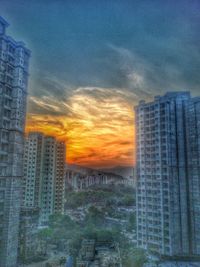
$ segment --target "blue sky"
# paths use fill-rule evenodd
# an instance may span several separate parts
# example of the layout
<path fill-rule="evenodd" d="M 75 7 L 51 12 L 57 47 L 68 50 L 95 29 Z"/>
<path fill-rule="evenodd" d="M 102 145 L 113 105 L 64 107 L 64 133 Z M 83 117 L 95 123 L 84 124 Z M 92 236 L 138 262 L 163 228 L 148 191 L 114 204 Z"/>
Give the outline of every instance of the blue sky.
<path fill-rule="evenodd" d="M 7 33 L 19 40 L 23 40 L 32 51 L 30 74 L 28 111 L 31 118 L 36 115 L 76 117 L 80 117 L 80 111 L 75 114 L 70 105 L 78 95 L 82 95 L 82 107 L 87 96 L 102 105 L 105 98 L 110 103 L 125 103 L 126 108 L 131 108 L 141 99 L 151 99 L 154 95 L 162 94 L 170 90 L 190 90 L 193 95 L 198 95 L 200 80 L 200 37 L 199 33 L 200 25 L 200 2 L 196 0 L 164 0 L 131 0 L 100 0 L 72 0 L 0 0 L 0 13 L 10 24 Z M 88 108 L 88 118 L 92 111 Z M 119 112 L 119 119 L 124 115 Z"/>

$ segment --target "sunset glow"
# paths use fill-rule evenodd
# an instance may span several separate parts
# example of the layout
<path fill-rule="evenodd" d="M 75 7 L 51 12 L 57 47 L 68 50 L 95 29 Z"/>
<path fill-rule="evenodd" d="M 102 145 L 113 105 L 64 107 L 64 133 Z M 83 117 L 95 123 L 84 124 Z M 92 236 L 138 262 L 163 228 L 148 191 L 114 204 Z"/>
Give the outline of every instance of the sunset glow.
<path fill-rule="evenodd" d="M 133 165 L 134 159 L 134 118 L 133 107 L 126 100 L 125 95 L 113 93 L 108 89 L 96 88 L 78 88 L 74 94 L 65 101 L 56 101 L 52 98 L 30 98 L 30 101 L 41 108 L 47 109 L 50 114 L 37 114 L 29 113 L 27 117 L 27 126 L 26 131 L 40 131 L 48 135 L 52 135 L 62 140 L 66 141 L 67 147 L 67 162 L 73 164 L 95 167 L 128 166 Z M 99 100 L 99 96 L 103 93 L 107 93 L 107 98 Z"/>

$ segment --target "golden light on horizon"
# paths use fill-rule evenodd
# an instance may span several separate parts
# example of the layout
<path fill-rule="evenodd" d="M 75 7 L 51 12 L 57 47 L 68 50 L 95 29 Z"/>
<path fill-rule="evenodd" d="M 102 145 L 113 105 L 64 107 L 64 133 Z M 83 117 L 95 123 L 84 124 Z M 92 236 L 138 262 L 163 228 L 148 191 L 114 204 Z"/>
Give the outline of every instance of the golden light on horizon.
<path fill-rule="evenodd" d="M 40 131 L 47 135 L 51 135 L 66 142 L 67 148 L 67 162 L 71 164 L 76 164 L 84 166 L 99 167 L 124 166 L 132 166 L 134 162 L 134 114 L 132 108 L 122 96 L 118 97 L 113 94 L 102 100 L 95 95 L 87 94 L 83 91 L 79 90 L 67 100 L 67 103 L 63 102 L 62 103 L 56 102 L 52 99 L 33 99 L 37 105 L 50 108 L 51 110 L 56 111 L 67 107 L 67 112 L 63 111 L 63 114 L 40 114 L 28 113 L 27 120 L 26 132 L 33 131 Z"/>

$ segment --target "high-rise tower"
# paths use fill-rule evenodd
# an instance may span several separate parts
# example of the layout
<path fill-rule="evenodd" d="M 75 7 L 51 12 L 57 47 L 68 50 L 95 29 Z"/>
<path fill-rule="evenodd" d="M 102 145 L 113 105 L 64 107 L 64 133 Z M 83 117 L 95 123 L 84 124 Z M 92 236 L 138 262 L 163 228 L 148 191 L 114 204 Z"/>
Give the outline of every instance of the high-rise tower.
<path fill-rule="evenodd" d="M 27 85 L 28 81 L 28 67 L 30 52 L 24 45 L 24 43 L 15 41 L 6 35 L 6 28 L 9 24 L 0 16 L 0 267 L 15 267 L 17 259 L 18 238 L 19 226 L 20 200 L 21 181 L 23 173 L 23 156 L 24 134 L 24 130 L 26 111 Z"/>
<path fill-rule="evenodd" d="M 190 253 L 197 255 L 200 255 L 200 97 L 195 97 L 188 102 L 186 116 L 186 131 L 187 153 L 187 161 L 188 191 L 189 189 L 188 196 L 189 223 L 190 227 Z"/>
<path fill-rule="evenodd" d="M 24 160 L 24 165 L 23 188 L 23 198 L 22 205 L 29 208 L 34 207 L 39 207 L 41 192 L 42 175 L 43 157 L 44 137 L 42 133 L 36 132 L 32 132 L 27 136 L 25 141 Z"/>
<path fill-rule="evenodd" d="M 23 194 L 23 205 L 26 207 L 40 207 L 40 221 L 43 225 L 48 222 L 49 215 L 56 213 L 63 213 L 64 197 L 64 180 L 65 160 L 66 150 L 64 142 L 57 141 L 54 137 L 48 136 L 44 136 L 43 134 L 36 132 L 31 132 L 26 139 L 25 151 L 24 158 L 24 171 Z"/>
<path fill-rule="evenodd" d="M 191 98 L 189 92 L 171 92 L 162 97 L 155 97 L 155 101 L 148 103 L 141 101 L 136 108 L 137 150 L 137 236 L 138 246 L 144 248 L 154 251 L 162 255 L 197 255 L 200 253 L 199 246 L 200 230 L 199 226 L 200 210 L 200 154 L 199 144 L 200 134 L 200 98 Z"/>

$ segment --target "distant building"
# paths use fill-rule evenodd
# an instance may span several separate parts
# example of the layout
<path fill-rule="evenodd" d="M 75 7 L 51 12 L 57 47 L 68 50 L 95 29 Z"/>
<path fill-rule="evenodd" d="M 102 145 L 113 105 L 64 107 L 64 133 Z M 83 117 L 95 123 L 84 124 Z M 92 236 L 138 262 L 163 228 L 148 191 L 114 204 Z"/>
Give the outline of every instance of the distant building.
<path fill-rule="evenodd" d="M 57 213 L 62 213 L 64 208 L 64 192 L 65 158 L 66 152 L 65 143 L 57 141 L 54 137 L 46 136 L 40 133 L 36 132 L 30 132 L 26 140 L 24 159 L 24 172 L 23 195 L 23 205 L 26 207 L 40 207 L 40 222 L 43 224 L 47 222 L 50 214 Z"/>
<path fill-rule="evenodd" d="M 42 176 L 43 160 L 44 138 L 43 134 L 42 133 L 32 132 L 33 133 L 29 133 L 28 137 L 27 137 L 25 142 L 24 161 L 24 169 L 23 190 L 23 206 L 28 207 L 40 207 L 41 197 Z"/>
<path fill-rule="evenodd" d="M 82 242 L 81 247 L 78 258 L 77 259 L 77 267 L 102 267 L 100 266 L 107 267 L 111 266 L 114 267 L 121 267 L 121 259 L 118 245 L 115 243 L 107 241 L 98 241 L 91 239 L 84 239 Z"/>
<path fill-rule="evenodd" d="M 64 184 L 65 170 L 66 152 L 66 146 L 64 142 L 57 142 L 56 145 L 56 158 L 55 165 L 56 171 L 55 184 L 55 188 L 54 193 L 55 191 L 54 200 L 54 211 L 58 213 L 62 213 L 64 209 Z"/>
<path fill-rule="evenodd" d="M 92 186 L 97 185 L 104 184 L 108 184 L 108 176 L 102 173 L 88 174 L 84 174 L 77 172 L 69 170 L 67 170 L 66 173 L 66 179 L 68 184 L 75 190 L 80 191 Z"/>
<path fill-rule="evenodd" d="M 22 42 L 17 42 L 10 37 L 6 35 L 6 30 L 8 23 L 0 16 L 0 267 L 16 267 L 18 242 L 20 203 L 20 196 L 21 182 L 23 174 L 23 156 L 24 134 L 24 130 L 26 111 L 27 85 L 28 83 L 28 69 L 30 52 Z"/>
<path fill-rule="evenodd" d="M 67 169 L 66 171 L 65 180 L 65 185 L 66 189 L 69 186 L 73 189 L 77 191 L 85 190 L 86 189 L 93 186 L 97 185 L 116 184 L 114 185 L 121 184 L 134 187 L 134 180 L 132 179 L 126 179 L 119 175 L 111 173 L 107 173 L 96 171 L 94 170 L 87 174 L 79 173 L 79 172 Z"/>
<path fill-rule="evenodd" d="M 161 255 L 176 256 L 200 255 L 200 141 L 200 98 L 191 98 L 189 92 L 171 92 L 162 97 L 156 97 L 154 101 L 149 103 L 141 101 L 136 108 L 137 149 L 137 242 L 139 247 L 145 248 L 155 252 Z"/>

